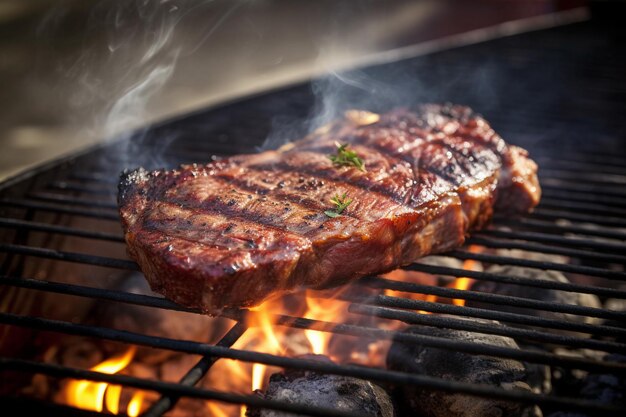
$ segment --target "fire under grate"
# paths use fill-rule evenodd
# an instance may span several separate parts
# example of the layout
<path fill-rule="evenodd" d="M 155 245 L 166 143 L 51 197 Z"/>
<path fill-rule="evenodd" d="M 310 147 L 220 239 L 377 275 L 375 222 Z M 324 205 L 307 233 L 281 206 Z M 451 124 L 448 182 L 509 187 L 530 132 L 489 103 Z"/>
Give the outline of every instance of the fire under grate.
<path fill-rule="evenodd" d="M 386 91 L 368 90 L 345 84 L 338 86 L 337 113 L 349 108 L 366 108 L 375 111 L 413 103 L 450 101 L 473 106 L 510 143 L 526 147 L 539 165 L 544 197 L 534 214 L 515 219 L 496 217 L 491 228 L 473 234 L 464 247 L 443 256 L 460 261 L 474 261 L 491 267 L 477 270 L 419 261 L 404 269 L 436 277 L 469 278 L 489 289 L 515 286 L 529 290 L 595 296 L 603 305 L 574 304 L 500 292 L 470 290 L 370 276 L 353 285 L 368 290 L 367 297 L 351 290 L 338 296 L 352 313 L 385 321 L 509 337 L 523 343 L 522 348 L 481 344 L 420 333 L 408 333 L 377 326 L 319 320 L 275 313 L 271 320 L 277 326 L 354 336 L 358 340 L 391 340 L 472 355 L 511 359 L 567 372 L 581 371 L 588 375 L 608 375 L 624 387 L 626 376 L 626 269 L 626 79 L 626 56 L 622 53 L 623 35 L 593 20 L 488 41 L 359 69 L 345 75 L 364 81 L 373 80 Z M 349 363 L 337 363 L 231 347 L 248 331 L 250 310 L 228 310 L 222 315 L 234 323 L 215 344 L 144 334 L 69 320 L 59 320 L 20 309 L 18 300 L 33 292 L 196 314 L 163 298 L 109 288 L 96 281 L 105 275 L 107 280 L 139 271 L 137 265 L 126 257 L 115 201 L 117 178 L 122 169 L 143 166 L 150 169 L 205 162 L 219 156 L 258 150 L 268 136 L 275 135 L 276 116 L 293 121 L 288 134 L 301 134 L 316 102 L 309 82 L 186 116 L 26 173 L 4 183 L 0 192 L 0 257 L 2 306 L 0 310 L 3 338 L 21 330 L 34 334 L 45 332 L 119 342 L 202 356 L 177 383 L 120 374 L 109 374 L 35 360 L 21 352 L 0 358 L 0 370 L 4 375 L 41 374 L 60 379 L 92 380 L 160 393 L 160 397 L 144 409 L 142 416 L 161 416 L 183 398 L 196 398 L 315 416 L 346 416 L 361 415 L 322 407 L 302 406 L 252 395 L 195 386 L 219 360 L 225 359 L 359 378 L 394 387 L 414 386 L 445 392 L 538 405 L 546 416 L 561 410 L 588 415 L 625 415 L 625 397 L 593 398 L 569 392 L 529 392 Z M 54 402 L 12 395 L 3 390 L 2 402 L 49 415 L 98 415 Z M 35 273 L 41 269 L 66 271 L 67 264 L 71 274 L 82 278 L 74 283 L 45 279 L 53 272 Z M 570 280 L 546 280 L 510 272 L 566 273 Z M 603 353 L 595 356 L 566 354 L 566 350 L 588 350 Z M 69 249 L 61 243 L 69 238 L 82 242 Z M 388 291 L 420 295 L 416 297 L 389 295 Z M 607 300 L 614 300 L 621 309 L 607 308 Z M 465 306 L 439 299 L 465 300 Z M 406 85 L 416 85 L 407 97 Z M 560 348 L 536 349 L 536 344 Z"/>

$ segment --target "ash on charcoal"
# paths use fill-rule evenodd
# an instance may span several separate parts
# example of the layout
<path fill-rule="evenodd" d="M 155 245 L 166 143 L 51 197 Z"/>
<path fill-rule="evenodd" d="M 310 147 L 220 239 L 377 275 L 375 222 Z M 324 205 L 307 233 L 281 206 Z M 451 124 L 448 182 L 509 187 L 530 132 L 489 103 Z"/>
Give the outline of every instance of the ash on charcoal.
<path fill-rule="evenodd" d="M 603 229 L 596 224 L 590 223 L 575 223 L 576 227 L 587 229 L 590 234 L 580 233 L 565 233 L 563 237 L 573 238 L 602 243 L 615 244 L 623 244 L 625 240 L 614 238 L 609 238 L 605 236 L 597 236 L 593 233 Z M 571 282 L 582 285 L 601 286 L 613 287 L 616 281 L 612 281 L 607 279 L 578 273 L 569 272 L 565 274 Z M 625 267 L 623 264 L 594 261 L 588 259 L 584 260 L 573 258 L 567 263 L 575 265 L 593 266 L 614 271 L 623 272 Z M 572 226 L 572 222 L 564 219 L 559 219 L 556 223 L 562 226 Z M 620 228 L 612 227 L 610 231 L 618 233 L 625 233 L 626 229 Z"/>
<path fill-rule="evenodd" d="M 150 308 L 128 304 L 104 304 L 95 314 L 98 319 L 97 325 L 154 336 L 170 338 L 180 340 L 191 340 L 201 342 L 208 342 L 214 339 L 226 331 L 226 321 L 197 314 L 193 314 L 158 308 Z M 143 276 L 139 274 L 132 274 L 122 281 L 118 289 L 127 293 L 160 296 L 152 292 Z M 139 347 L 137 356 L 141 361 L 151 364 L 160 364 L 176 353 L 172 351 Z M 112 350 L 110 344 L 106 342 L 105 349 Z"/>
<path fill-rule="evenodd" d="M 265 392 L 256 391 L 257 395 L 269 400 L 274 400 L 292 404 L 299 404 L 307 406 L 315 406 L 331 408 L 348 412 L 355 412 L 374 417 L 394 417 L 394 409 L 390 398 L 385 390 L 371 382 L 347 376 L 329 375 L 299 370 L 288 370 L 283 373 L 275 373 L 270 377 L 269 384 Z M 262 410 L 249 408 L 246 414 L 249 417 L 287 417 L 298 416 L 295 414 L 272 410 Z M 317 356 L 316 360 L 329 360 L 329 359 Z"/>
<path fill-rule="evenodd" d="M 570 261 L 570 258 L 562 255 L 541 253 L 542 252 L 535 252 L 527 251 L 519 249 L 497 249 L 495 253 L 499 256 L 510 257 L 521 259 L 524 259 L 542 262 L 567 263 Z"/>
<path fill-rule="evenodd" d="M 621 312 L 626 312 L 626 299 L 612 298 L 606 300 L 604 304 L 604 308 L 608 310 L 616 311 Z M 603 321 L 604 325 L 615 327 L 624 328 L 626 327 L 626 321 L 614 319 L 607 319 Z M 621 343 L 626 343 L 626 337 L 622 336 L 618 336 L 610 338 Z M 618 287 L 622 291 L 626 290 L 626 285 L 622 285 Z"/>
<path fill-rule="evenodd" d="M 591 294 L 584 294 L 548 289 L 497 282 L 481 281 L 475 281 L 470 288 L 473 291 L 504 295 L 543 301 L 551 303 L 567 304 L 598 308 L 602 308 L 600 302 L 596 296 Z M 601 320 L 595 317 L 577 315 L 534 309 L 523 308 L 504 304 L 494 304 L 468 300 L 466 306 L 533 316 L 568 322 L 595 324 L 599 324 Z M 513 266 L 492 266 L 486 270 L 491 274 L 514 276 L 565 283 L 570 282 L 563 274 L 557 271 L 544 271 L 528 268 Z M 563 330 L 552 330 L 556 332 L 581 337 L 589 337 L 589 335 Z M 512 323 L 511 326 L 525 327 L 524 325 Z"/>
<path fill-rule="evenodd" d="M 532 391 L 528 381 L 527 370 L 521 362 L 511 359 L 481 356 L 395 341 L 390 349 L 387 359 L 389 369 L 415 374 L 426 375 L 443 379 L 476 384 L 484 384 L 510 390 Z M 402 403 L 414 413 L 423 417 L 542 417 L 541 410 L 537 407 L 499 400 L 475 397 L 459 393 L 452 393 L 430 390 L 426 388 L 404 386 L 397 389 Z M 411 326 L 404 331 L 410 333 L 509 348 L 518 349 L 516 342 L 511 338 L 459 330 L 421 326 Z M 495 326 L 500 324 L 494 321 L 485 321 Z"/>
<path fill-rule="evenodd" d="M 607 310 L 619 311 L 623 312 L 626 311 L 626 299 L 619 299 L 613 298 L 611 299 L 607 299 L 604 306 Z M 620 287 L 620 290 L 626 290 L 626 287 Z"/>
<path fill-rule="evenodd" d="M 440 256 L 430 256 L 419 259 L 419 263 L 422 263 L 427 265 L 434 266 L 452 268 L 459 269 L 463 269 L 463 262 L 460 260 L 455 258 Z M 438 282 L 433 285 L 443 286 L 447 286 L 456 280 L 456 277 L 450 276 L 436 276 Z M 482 271 L 482 266 L 478 263 L 476 263 L 476 271 Z"/>

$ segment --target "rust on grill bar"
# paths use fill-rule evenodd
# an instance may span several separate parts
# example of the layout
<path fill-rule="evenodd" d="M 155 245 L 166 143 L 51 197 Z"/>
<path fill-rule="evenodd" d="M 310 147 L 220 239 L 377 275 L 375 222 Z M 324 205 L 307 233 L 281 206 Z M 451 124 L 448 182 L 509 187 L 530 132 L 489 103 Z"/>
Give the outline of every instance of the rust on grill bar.
<path fill-rule="evenodd" d="M 626 357 L 626 182 L 625 114 L 626 61 L 620 53 L 624 45 L 592 20 L 530 32 L 361 68 L 368 77 L 390 83 L 388 73 L 409 78 L 417 84 L 446 86 L 453 79 L 454 88 L 416 92 L 411 101 L 391 104 L 412 105 L 422 102 L 452 101 L 469 105 L 486 117 L 508 142 L 525 147 L 538 162 L 544 198 L 534 213 L 518 218 L 497 216 L 490 227 L 469 237 L 464 247 L 437 257 L 427 257 L 388 275 L 365 277 L 338 293 L 291 294 L 275 301 L 276 309 L 228 309 L 213 319 L 149 292 L 136 264 L 127 257 L 116 205 L 118 175 L 122 170 L 142 165 L 149 169 L 212 161 L 223 155 L 256 151 L 269 134 L 266 121 L 278 114 L 302 122 L 316 104 L 308 82 L 162 123 L 144 133 L 35 169 L 0 185 L 0 374 L 4 380 L 0 400 L 33 412 L 72 415 L 103 415 L 95 410 L 146 416 L 205 414 L 225 417 L 274 410 L 301 415 L 330 416 L 364 415 L 326 406 L 299 404 L 271 396 L 268 389 L 315 381 L 368 381 L 389 392 L 398 416 L 407 414 L 421 393 L 432 393 L 442 400 L 470 398 L 482 405 L 501 404 L 535 412 L 537 405 L 546 417 L 570 411 L 586 415 L 625 415 Z M 393 355 L 419 351 L 430 357 L 454 358 L 481 367 L 488 363 L 525 371 L 526 376 L 504 374 L 517 388 L 431 373 L 408 357 L 406 369 Z M 101 402 L 82 411 L 63 400 L 71 381 L 92 381 L 101 391 Z M 89 370 L 113 355 L 131 351 L 135 355 L 128 367 L 113 374 Z M 497 64 L 491 71 L 495 83 L 488 98 L 473 75 L 487 56 Z M 369 94 L 346 84 L 342 89 L 351 109 L 371 102 Z M 578 107 L 569 96 L 574 90 L 584 104 Z M 269 336 L 280 346 L 269 349 L 263 343 Z M 383 112 L 390 102 L 370 110 Z M 139 392 L 144 400 L 130 405 Z M 455 286 L 461 277 L 467 288 Z M 220 136 L 227 139 L 199 141 Z"/>

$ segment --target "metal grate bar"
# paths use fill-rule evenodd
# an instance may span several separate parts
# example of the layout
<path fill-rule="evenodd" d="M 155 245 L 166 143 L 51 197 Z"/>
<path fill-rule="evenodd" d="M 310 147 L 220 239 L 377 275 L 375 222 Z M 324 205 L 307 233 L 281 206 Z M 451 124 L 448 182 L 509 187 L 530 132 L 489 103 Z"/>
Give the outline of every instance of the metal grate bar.
<path fill-rule="evenodd" d="M 95 201 L 92 199 L 82 199 L 77 197 L 58 194 L 30 193 L 26 196 L 31 199 L 51 202 L 60 204 L 64 204 L 73 206 L 90 207 L 96 206 L 105 210 L 117 210 L 117 204 L 113 200 L 105 201 L 106 200 Z"/>
<path fill-rule="evenodd" d="M 188 371 L 178 383 L 185 386 L 195 386 L 219 358 L 214 356 L 204 356 Z M 179 398 L 171 396 L 163 396 L 149 408 L 146 412 L 142 413 L 142 417 L 156 417 L 160 416 L 169 410 L 175 405 Z M 247 328 L 243 323 L 237 322 L 216 345 L 224 347 L 231 347 L 243 334 Z"/>
<path fill-rule="evenodd" d="M 108 220 L 119 221 L 119 214 L 108 211 L 70 208 L 69 207 L 30 201 L 21 199 L 14 199 L 6 198 L 0 200 L 0 205 L 5 205 L 29 209 L 53 212 L 57 213 L 101 219 L 102 220 Z"/>
<path fill-rule="evenodd" d="M 257 408 L 268 408 L 300 414 L 320 416 L 351 416 L 355 415 L 309 406 L 299 406 L 273 401 L 263 400 L 256 396 L 244 396 L 156 381 L 140 379 L 118 374 L 103 374 L 91 371 L 73 369 L 57 365 L 45 364 L 15 359 L 0 358 L 0 368 L 25 371 L 33 373 L 41 373 L 62 378 L 85 379 L 134 387 L 140 389 L 157 391 L 174 396 L 184 396 L 214 400 L 237 404 L 243 404 Z M 566 397 L 554 397 L 522 391 L 505 390 L 482 385 L 443 380 L 421 375 L 411 375 L 394 372 L 389 372 L 393 377 L 393 381 L 398 384 L 409 384 L 449 392 L 461 392 L 471 395 L 489 398 L 498 398 L 525 403 L 540 404 L 561 407 L 568 410 L 601 412 L 608 416 L 622 416 L 626 408 L 614 405 Z M 331 373 L 326 369 L 338 367 L 327 363 L 307 361 L 311 370 L 323 373 Z M 379 371 L 365 368 L 357 368 L 359 377 L 379 380 Z"/>
<path fill-rule="evenodd" d="M 67 204 L 86 207 L 95 207 L 105 209 L 117 209 L 117 205 L 113 201 L 97 200 L 92 199 L 88 200 L 82 200 L 64 195 L 49 193 L 38 192 L 36 193 L 28 193 L 27 196 L 29 199 L 63 204 Z"/>
<path fill-rule="evenodd" d="M 584 213 L 605 215 L 620 216 L 624 214 L 625 212 L 624 208 L 607 207 L 605 205 L 567 200 L 550 199 L 549 197 L 542 198 L 539 207 L 542 208 L 563 209 L 573 211 L 577 213 Z"/>
<path fill-rule="evenodd" d="M 102 417 L 103 414 L 95 411 L 84 410 L 54 403 L 50 401 L 44 401 L 31 397 L 11 397 L 0 394 L 0 402 L 5 410 L 19 410 L 19 414 L 23 416 L 35 416 L 56 417 Z M 126 417 L 126 414 L 116 414 L 119 416 Z"/>
<path fill-rule="evenodd" d="M 537 161 L 546 161 L 544 164 L 554 171 L 560 171 L 570 173 L 574 173 L 584 171 L 588 171 L 595 174 L 602 173 L 621 175 L 625 175 L 626 171 L 624 168 L 626 161 L 619 158 L 610 160 L 608 164 L 603 165 L 592 160 L 590 161 L 574 161 L 558 158 L 549 159 L 539 157 Z M 610 157 L 609 155 L 600 156 L 600 158 Z M 618 160 L 622 161 L 622 165 L 619 165 Z"/>
<path fill-rule="evenodd" d="M 548 356 L 558 356 L 547 353 L 534 356 L 535 351 L 526 351 L 504 348 L 507 352 L 492 355 L 488 347 L 486 351 L 475 348 L 477 344 L 483 348 L 487 345 L 470 342 L 463 342 L 459 341 L 456 347 L 449 346 L 446 342 L 452 339 L 392 331 L 346 323 L 332 323 L 282 315 L 273 315 L 272 321 L 279 325 L 287 326 L 302 329 L 310 329 L 347 335 L 374 340 L 392 340 L 412 344 L 419 344 L 452 350 L 458 350 L 479 355 L 496 356 L 529 361 L 530 362 L 548 364 Z M 436 319 L 441 318 L 433 315 L 405 312 L 420 316 L 427 322 L 430 318 Z M 475 326 L 472 321 L 466 320 L 467 326 L 463 328 L 462 323 L 458 325 L 463 329 L 470 330 Z M 350 306 L 370 307 L 362 304 L 352 304 Z M 588 362 L 603 363 L 586 359 L 582 362 Z M 437 325 L 438 321 L 434 320 L 431 325 Z M 528 359 L 520 359 L 520 354 Z M 559 361 L 565 358 L 557 357 Z M 574 366 L 588 366 L 580 364 Z M 376 309 L 381 307 L 370 306 Z M 457 320 L 458 324 L 463 320 Z M 498 331 L 503 331 L 501 327 Z M 249 312 L 246 314 L 255 314 Z"/>
<path fill-rule="evenodd" d="M 472 307 L 460 306 L 429 302 L 420 300 L 408 299 L 383 295 L 378 295 L 373 297 L 347 296 L 342 296 L 338 298 L 340 299 L 351 302 L 397 308 L 431 312 L 436 313 L 456 315 L 520 324 L 530 326 L 548 328 L 578 332 L 601 336 L 626 336 L 626 329 L 604 325 L 593 325 L 585 323 L 575 323 L 552 319 L 521 314 L 490 310 Z"/>
<path fill-rule="evenodd" d="M 0 243 L 0 252 L 4 252 L 28 256 L 32 256 L 63 261 L 93 265 L 119 269 L 139 271 L 138 265 L 133 261 L 92 255 L 41 248 L 27 246 L 23 245 L 7 244 Z"/>
<path fill-rule="evenodd" d="M 573 201 L 597 203 L 613 207 L 626 207 L 626 198 L 600 195 L 593 195 L 582 192 L 575 192 L 563 190 L 558 188 L 547 187 L 542 187 L 542 195 L 551 199 L 562 201 Z"/>
<path fill-rule="evenodd" d="M 551 163 L 561 160 L 565 162 L 571 162 L 589 164 L 597 166 L 612 166 L 619 169 L 623 172 L 626 165 L 626 160 L 620 156 L 608 154 L 596 155 L 591 151 L 586 149 L 581 153 L 571 153 L 564 149 L 560 149 L 559 152 L 558 159 L 554 158 L 543 158 Z M 546 150 L 549 153 L 554 150 Z M 538 151 L 537 153 L 542 153 Z"/>
<path fill-rule="evenodd" d="M 96 183 L 96 187 L 92 185 L 87 191 L 82 183 L 75 184 L 69 181 L 54 181 L 47 185 L 46 188 L 57 191 L 87 193 L 95 195 L 116 195 L 116 188 L 107 186 L 103 188 L 100 183 Z"/>
<path fill-rule="evenodd" d="M 117 185 L 119 181 L 118 177 L 113 179 L 109 172 L 105 171 L 95 172 L 73 171 L 69 173 L 68 180 L 76 180 L 82 182 L 86 182 L 103 183 Z"/>
<path fill-rule="evenodd" d="M 0 369 L 43 374 L 60 378 L 69 378 L 83 380 L 89 380 L 131 387 L 143 390 L 156 391 L 171 397 L 179 397 L 183 396 L 225 402 L 233 404 L 244 404 L 251 407 L 272 409 L 302 415 L 307 415 L 321 417 L 333 416 L 342 417 L 363 417 L 362 413 L 351 413 L 329 408 L 296 404 L 278 401 L 261 399 L 259 396 L 234 394 L 218 391 L 198 388 L 175 383 L 169 383 L 153 380 L 144 379 L 118 374 L 107 374 L 57 365 L 40 363 L 18 359 L 0 358 Z"/>
<path fill-rule="evenodd" d="M 111 340 L 156 348 L 207 356 L 213 356 L 281 367 L 311 370 L 317 370 L 309 367 L 311 361 L 307 359 L 279 356 L 265 353 L 235 349 L 196 342 L 151 336 L 132 332 L 28 316 L 22 316 L 6 313 L 0 313 L 0 323 L 25 327 L 46 331 L 52 331 L 67 334 Z M 374 340 L 392 340 L 478 355 L 513 359 L 527 362 L 568 367 L 574 369 L 617 374 L 626 374 L 626 364 L 608 361 L 596 361 L 588 359 L 562 356 L 545 352 L 524 350 L 424 335 L 395 332 L 351 325 L 351 331 L 358 332 L 359 336 Z M 390 383 L 394 382 L 393 371 L 383 370 L 346 364 L 340 365 L 332 364 L 331 368 L 326 368 L 324 372 L 340 375 L 373 378 Z M 320 322 L 323 324 L 333 326 L 349 326 Z"/>
<path fill-rule="evenodd" d="M 555 246 L 551 246 L 534 243 L 530 243 L 515 241 L 506 241 L 477 237 L 471 237 L 465 241 L 471 244 L 484 246 L 492 248 L 511 249 L 519 249 L 533 252 L 560 255 L 576 258 L 593 260 L 608 263 L 621 263 L 626 264 L 626 256 L 600 253 L 584 250 L 563 248 Z"/>
<path fill-rule="evenodd" d="M 575 172 L 587 171 L 593 173 L 602 173 L 624 175 L 625 171 L 624 167 L 626 163 L 626 161 L 616 164 L 610 164 L 587 161 L 586 159 L 574 160 L 570 157 L 563 158 L 559 157 L 559 159 L 553 158 L 537 157 L 536 162 L 540 165 L 548 165 L 554 169 L 564 169 L 570 171 L 575 170 Z"/>
<path fill-rule="evenodd" d="M 396 291 L 435 295 L 451 299 L 459 299 L 483 302 L 494 304 L 512 306 L 544 311 L 549 311 L 581 316 L 588 317 L 596 317 L 616 320 L 621 321 L 626 321 L 626 312 L 608 310 L 608 309 L 588 307 L 571 304 L 554 303 L 527 298 L 510 296 L 476 291 L 454 289 L 445 287 L 424 285 L 406 282 L 396 281 L 378 277 L 367 277 L 358 282 L 370 287 L 388 289 Z"/>
<path fill-rule="evenodd" d="M 508 220 L 500 218 L 494 226 L 503 226 L 507 225 L 511 226 L 529 228 L 541 229 L 542 232 L 551 232 L 560 234 L 569 233 L 581 235 L 600 237 L 611 239 L 626 240 L 626 231 L 623 231 L 611 229 L 606 229 L 594 226 L 593 228 L 571 224 L 565 225 L 528 218 L 521 218 L 513 220 Z M 487 232 L 493 230 L 500 230 L 498 229 L 488 229 L 482 232 Z"/>
<path fill-rule="evenodd" d="M 547 178 L 541 181 L 541 186 L 548 189 L 553 188 L 570 192 L 583 192 L 595 195 L 617 197 L 626 197 L 626 192 L 616 187 L 604 187 L 600 185 L 596 185 L 582 184 L 577 181 L 571 181 L 559 180 Z"/>
<path fill-rule="evenodd" d="M 117 234 L 111 234 L 103 232 L 82 230 L 68 227 L 35 222 L 17 219 L 7 218 L 0 218 L 0 227 L 37 231 L 60 234 L 87 238 L 94 239 L 118 242 L 124 242 L 124 238 Z"/>
<path fill-rule="evenodd" d="M 485 324 L 478 322 L 455 318 L 443 317 L 430 314 L 422 314 L 401 310 L 382 307 L 358 304 L 351 304 L 348 310 L 352 313 L 374 316 L 391 320 L 399 320 L 411 324 L 415 324 L 468 331 L 509 337 L 517 339 L 522 339 L 573 347 L 590 349 L 616 353 L 623 352 L 626 348 L 626 344 L 610 342 L 608 343 L 592 339 L 585 339 L 531 330 L 508 327 L 496 326 L 491 323 Z"/>
<path fill-rule="evenodd" d="M 6 278 L 0 279 L 1 284 L 59 293 L 113 301 L 144 306 L 162 308 L 201 314 L 200 311 L 184 308 L 163 298 L 93 288 L 28 279 Z M 612 351 L 616 348 L 620 348 L 621 344 L 603 341 L 575 338 L 563 339 L 562 337 L 534 331 L 538 338 L 546 337 L 555 343 L 563 343 L 571 345 Z M 300 324 L 284 319 L 284 316 L 276 316 L 276 322 L 295 327 L 299 327 L 305 329 L 316 325 L 320 322 L 310 320 Z M 332 323 L 332 326 L 320 330 L 340 333 L 340 324 Z M 516 333 L 515 329 L 507 327 L 501 330 L 505 335 L 514 337 Z M 229 318 L 238 319 L 239 312 L 225 315 Z M 425 315 L 426 322 L 436 318 L 432 315 Z M 472 330 L 470 323 L 466 321 L 467 330 Z"/>
<path fill-rule="evenodd" d="M 611 242 L 604 242 L 591 239 L 585 239 L 577 237 L 569 237 L 557 236 L 545 233 L 529 232 L 494 230 L 477 231 L 473 236 L 481 235 L 492 236 L 500 238 L 519 240 L 532 241 L 544 243 L 552 243 L 565 246 L 570 246 L 586 248 L 590 248 L 598 250 L 605 250 L 614 251 L 622 253 L 626 253 L 626 244 L 615 243 Z"/>
<path fill-rule="evenodd" d="M 624 280 L 626 277 L 626 273 L 624 272 L 579 265 L 562 264 L 553 262 L 543 261 L 539 261 L 495 255 L 490 255 L 482 253 L 474 253 L 466 251 L 455 250 L 445 254 L 445 256 L 449 256 L 463 260 L 471 259 L 492 264 L 518 266 L 544 270 L 552 270 L 565 272 L 576 273 L 605 278 L 612 280 Z M 602 288 L 596 288 L 599 290 L 606 290 Z M 588 292 L 586 291 L 577 291 L 580 292 Z"/>
<path fill-rule="evenodd" d="M 479 280 L 507 283 L 511 284 L 579 293 L 593 294 L 606 297 L 619 298 L 626 298 L 626 290 L 582 285 L 521 277 L 510 275 L 501 275 L 485 272 L 481 272 L 455 268 L 435 266 L 425 264 L 415 263 L 402 268 L 404 269 L 427 273 L 435 275 L 444 275 L 456 277 L 467 277 Z"/>
<path fill-rule="evenodd" d="M 578 221 L 582 222 L 591 223 L 612 227 L 622 228 L 626 228 L 626 220 L 622 218 L 603 216 L 597 216 L 584 214 L 580 214 L 573 212 L 558 210 L 541 208 L 537 208 L 533 213 L 533 216 L 557 220 L 561 219 L 564 220 Z"/>
<path fill-rule="evenodd" d="M 622 175 L 605 174 L 595 173 L 587 173 L 581 177 L 579 172 L 573 171 L 555 170 L 545 166 L 541 171 L 541 178 L 575 181 L 580 183 L 599 184 L 605 185 L 609 183 L 617 185 L 622 185 L 626 184 L 626 176 Z"/>
<path fill-rule="evenodd" d="M 180 306 L 163 298 L 134 294 L 129 294 L 121 292 L 74 285 L 19 278 L 4 277 L 0 280 L 2 284 L 26 288 L 93 298 L 97 298 L 146 306 L 198 313 L 198 311 Z M 474 291 L 467 295 L 454 296 L 450 294 L 457 294 L 459 290 L 445 289 L 438 290 L 434 287 L 426 286 L 424 293 L 437 293 L 446 294 L 453 298 L 481 299 L 486 298 L 492 300 L 502 297 Z M 420 292 L 421 286 L 416 284 L 388 281 L 383 284 L 388 288 L 409 292 Z M 604 314 L 618 320 L 624 320 L 624 313 L 608 310 L 604 310 Z M 532 304 L 533 300 L 516 298 L 513 304 Z M 363 282 L 366 286 L 370 280 L 379 280 L 386 281 L 379 278 L 366 278 Z M 532 316 L 520 315 L 523 319 L 532 320 Z M 593 326 L 594 330 L 603 330 L 597 326 Z M 568 305 L 563 305 L 562 309 L 567 310 Z M 490 310 L 478 309 L 483 312 L 490 312 Z M 579 329 L 565 329 L 567 330 L 584 331 Z M 580 309 L 585 309 L 585 307 L 576 306 Z M 350 297 L 347 301 L 354 302 Z M 446 304 L 437 304 L 442 307 Z"/>
<path fill-rule="evenodd" d="M 179 311 L 202 314 L 199 311 L 186 308 L 164 298 L 104 289 L 98 288 L 53 282 L 34 279 L 19 278 L 0 276 L 0 284 L 18 287 L 57 293 L 111 301 L 122 302 L 130 304 Z"/>

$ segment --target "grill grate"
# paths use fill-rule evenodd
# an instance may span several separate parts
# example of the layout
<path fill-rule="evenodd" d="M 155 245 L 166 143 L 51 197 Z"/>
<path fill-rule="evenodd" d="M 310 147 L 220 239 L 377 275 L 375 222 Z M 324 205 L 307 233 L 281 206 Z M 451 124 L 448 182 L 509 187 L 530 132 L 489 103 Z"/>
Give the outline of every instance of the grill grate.
<path fill-rule="evenodd" d="M 515 249 L 570 258 L 573 262 L 548 261 L 491 253 L 474 253 L 464 248 L 444 255 L 461 260 L 473 260 L 493 265 L 516 266 L 543 271 L 558 271 L 588 277 L 581 283 L 540 280 L 520 276 L 414 263 L 405 269 L 438 276 L 466 277 L 478 280 L 626 300 L 626 219 L 626 124 L 622 118 L 626 107 L 626 62 L 621 52 L 621 42 L 592 21 L 517 35 L 366 68 L 350 73 L 389 87 L 390 92 L 372 105 L 372 92 L 345 85 L 339 86 L 337 112 L 350 107 L 366 107 L 375 111 L 401 104 L 448 100 L 470 105 L 482 113 L 508 141 L 527 147 L 540 163 L 544 198 L 534 214 L 517 219 L 496 218 L 492 228 L 473 235 L 467 243 L 491 249 Z M 624 404 L 503 389 L 357 365 L 329 363 L 231 348 L 246 331 L 246 317 L 254 313 L 244 310 L 228 310 L 222 314 L 236 323 L 216 344 L 186 341 L 54 319 L 12 309 L 11 294 L 37 292 L 168 310 L 198 313 L 158 297 L 102 288 L 93 276 L 103 271 L 110 277 L 139 270 L 135 263 L 123 257 L 124 246 L 115 203 L 117 175 L 123 168 L 173 166 L 187 162 L 203 162 L 217 156 L 256 149 L 269 134 L 274 114 L 302 121 L 315 105 L 309 84 L 303 84 L 170 121 L 155 128 L 24 174 L 5 183 L 0 190 L 0 290 L 5 302 L 0 311 L 0 321 L 6 331 L 15 328 L 76 335 L 203 356 L 177 384 L 120 375 L 110 375 L 11 356 L 0 358 L 0 372 L 39 373 L 59 378 L 87 379 L 155 391 L 162 395 L 143 415 L 162 416 L 182 397 L 209 399 L 317 416 L 348 416 L 353 414 L 328 409 L 294 405 L 195 386 L 218 360 L 222 358 L 350 376 L 399 385 L 408 385 L 536 404 L 549 408 L 623 416 Z M 376 296 L 340 295 L 351 313 L 414 324 L 506 336 L 519 340 L 613 353 L 626 352 L 626 311 L 534 300 L 529 298 L 394 281 L 370 276 L 353 285 L 378 292 Z M 397 340 L 472 354 L 518 359 L 525 362 L 625 376 L 626 362 L 583 358 L 545 351 L 499 347 L 347 323 L 335 323 L 276 314 L 276 325 L 356 336 L 363 340 Z M 463 300 L 606 320 L 602 325 L 384 295 L 384 289 Z M 89 285 L 79 285 L 37 278 L 28 267 L 46 261 L 51 269 L 67 263 L 78 266 Z M 67 415 L 93 414 L 45 402 L 31 402 L 27 408 Z M 92 254 L 88 244 L 72 251 L 57 243 L 66 238 L 103 245 L 109 249 Z M 498 319 L 501 327 L 459 318 Z M 407 82 L 433 88 L 405 93 Z M 2 397 L 8 403 L 25 404 L 15 397 Z M 554 330 L 585 333 L 590 338 Z M 196 139 L 210 137 L 206 143 Z"/>

